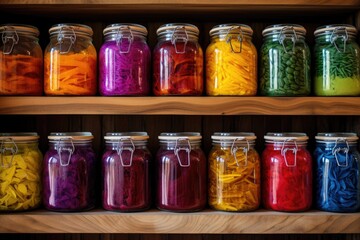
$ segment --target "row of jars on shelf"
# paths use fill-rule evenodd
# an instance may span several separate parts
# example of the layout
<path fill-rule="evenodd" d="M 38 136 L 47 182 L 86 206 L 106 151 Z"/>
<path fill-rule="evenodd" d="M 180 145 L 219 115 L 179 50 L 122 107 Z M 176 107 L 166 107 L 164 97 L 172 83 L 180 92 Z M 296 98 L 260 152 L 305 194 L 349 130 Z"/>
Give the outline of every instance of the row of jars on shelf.
<path fill-rule="evenodd" d="M 314 94 L 320 96 L 360 96 L 360 50 L 356 41 L 357 29 L 350 25 L 331 25 L 319 27 L 315 32 L 316 42 L 314 49 L 315 68 L 313 81 L 311 81 L 310 63 L 311 59 L 310 50 L 305 40 L 306 31 L 303 26 L 292 24 L 282 24 L 269 26 L 262 31 L 264 42 L 259 52 L 260 68 L 258 72 L 258 53 L 252 42 L 253 30 L 249 26 L 241 24 L 224 24 L 213 27 L 210 31 L 211 41 L 206 50 L 204 67 L 204 58 L 202 49 L 198 42 L 199 30 L 195 25 L 175 23 L 163 25 L 157 29 L 158 42 L 153 50 L 151 70 L 151 53 L 146 41 L 148 32 L 144 26 L 133 24 L 111 24 L 103 30 L 105 40 L 99 52 L 97 66 L 97 53 L 92 43 L 93 30 L 86 25 L 74 24 L 57 24 L 49 29 L 50 41 L 45 51 L 44 58 L 38 42 L 39 31 L 36 27 L 24 25 L 0 25 L 2 40 L 0 44 L 0 95 L 42 95 L 44 91 L 46 95 L 94 95 L 98 92 L 105 96 L 128 95 L 149 95 L 152 84 L 154 95 L 166 96 L 173 95 L 202 95 L 205 87 L 207 95 L 215 96 L 222 95 L 246 96 L 259 94 L 269 96 L 305 96 L 310 94 L 313 86 Z M 153 72 L 153 83 L 150 83 L 150 71 Z M 202 79 L 206 68 L 206 80 Z"/>
<path fill-rule="evenodd" d="M 256 136 L 252 133 L 215 133 L 211 136 L 213 145 L 207 160 L 201 148 L 201 134 L 192 132 L 178 133 L 162 133 L 159 137 L 160 147 L 155 158 L 155 172 L 151 170 L 151 154 L 147 148 L 148 135 L 144 132 L 109 133 L 104 137 L 106 148 L 102 156 L 102 178 L 97 180 L 96 158 L 92 146 L 93 135 L 88 132 L 54 133 L 49 135 L 49 149 L 43 158 L 37 146 L 39 136 L 35 133 L 1 134 L 0 169 L 0 211 L 19 211 L 33 209 L 39 206 L 42 201 L 45 208 L 54 211 L 84 211 L 93 208 L 95 204 L 95 182 L 102 182 L 102 204 L 104 209 L 118 211 L 141 211 L 149 208 L 151 201 L 150 193 L 151 179 L 155 180 L 156 204 L 158 209 L 179 212 L 188 212 L 202 210 L 207 203 L 216 210 L 231 211 L 250 211 L 258 209 L 262 198 L 263 207 L 277 211 L 308 211 L 312 205 L 314 173 L 316 207 L 321 210 L 339 212 L 355 212 L 360 210 L 360 157 L 357 147 L 358 136 L 354 133 L 319 133 L 316 137 L 316 149 L 314 153 L 314 169 L 311 155 L 306 147 L 308 138 L 305 133 L 269 133 L 265 136 L 266 146 L 261 159 L 254 147 Z"/>

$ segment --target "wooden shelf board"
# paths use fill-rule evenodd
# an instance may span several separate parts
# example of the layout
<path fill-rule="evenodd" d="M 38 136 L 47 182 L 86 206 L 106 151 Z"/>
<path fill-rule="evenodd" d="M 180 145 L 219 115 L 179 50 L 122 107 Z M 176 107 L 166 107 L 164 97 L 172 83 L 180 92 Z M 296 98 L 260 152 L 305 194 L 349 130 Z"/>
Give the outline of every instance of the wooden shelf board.
<path fill-rule="evenodd" d="M 77 115 L 81 114 L 88 115 L 182 115 L 360 115 L 360 97 L 296 97 L 292 98 L 286 97 L 208 97 L 205 96 L 201 97 L 103 97 L 99 96 L 93 97 L 52 97 L 41 96 L 37 97 L 0 97 L 0 114 L 27 115 L 51 115 L 66 114 Z"/>
<path fill-rule="evenodd" d="M 3 233 L 145 233 L 150 234 L 155 233 L 222 234 L 274 234 L 297 233 L 310 233 L 314 234 L 323 233 L 360 233 L 360 213 L 352 213 L 346 214 L 315 211 L 300 213 L 285 213 L 260 210 L 254 212 L 240 213 L 228 213 L 209 210 L 193 213 L 172 213 L 155 210 L 136 213 L 124 213 L 110 212 L 102 210 L 95 210 L 87 212 L 75 213 L 60 213 L 50 212 L 43 210 L 29 212 L 9 214 L 0 214 L 0 232 Z"/>

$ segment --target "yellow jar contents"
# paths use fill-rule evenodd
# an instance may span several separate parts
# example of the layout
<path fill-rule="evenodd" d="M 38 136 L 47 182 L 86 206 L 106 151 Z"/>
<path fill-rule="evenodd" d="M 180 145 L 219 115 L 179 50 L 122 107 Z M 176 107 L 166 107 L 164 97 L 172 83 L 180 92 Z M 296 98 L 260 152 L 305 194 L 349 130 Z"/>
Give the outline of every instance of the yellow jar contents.
<path fill-rule="evenodd" d="M 210 153 L 209 158 L 210 167 L 209 168 L 209 205 L 216 210 L 231 211 L 248 211 L 257 209 L 259 207 L 260 199 L 260 161 L 258 153 L 253 149 L 249 149 L 247 153 L 239 149 L 236 153 L 236 159 L 231 151 L 231 147 L 214 146 Z"/>
<path fill-rule="evenodd" d="M 239 41 L 238 34 L 227 34 L 226 37 L 222 36 L 213 36 L 211 42 L 206 51 L 206 87 L 208 95 L 256 95 L 257 91 L 257 52 L 255 46 L 253 45 L 249 36 L 243 36 Z"/>
<path fill-rule="evenodd" d="M 31 209 L 36 207 L 40 204 L 41 198 L 41 184 L 40 173 L 42 156 L 40 152 L 37 148 L 37 144 L 30 144 L 18 144 L 18 152 L 14 154 L 8 152 L 1 154 L 0 173 L 0 211 L 17 211 Z M 13 147 L 10 143 L 8 147 Z M 7 143 L 3 145 L 6 147 Z"/>

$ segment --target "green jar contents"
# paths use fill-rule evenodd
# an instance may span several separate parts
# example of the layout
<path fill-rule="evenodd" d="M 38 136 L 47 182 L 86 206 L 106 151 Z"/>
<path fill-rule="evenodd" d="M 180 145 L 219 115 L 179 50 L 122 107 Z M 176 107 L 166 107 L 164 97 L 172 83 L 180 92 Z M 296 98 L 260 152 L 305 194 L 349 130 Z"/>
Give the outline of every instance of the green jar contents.
<path fill-rule="evenodd" d="M 316 65 L 314 84 L 315 95 L 320 96 L 356 96 L 360 95 L 360 50 L 359 46 L 356 42 L 357 31 L 355 27 L 350 25 L 329 25 L 317 28 L 314 34 L 316 38 L 315 51 L 315 67 Z"/>
<path fill-rule="evenodd" d="M 264 42 L 261 49 L 261 57 L 260 64 L 261 68 L 260 75 L 260 94 L 267 96 L 305 96 L 310 94 L 311 88 L 310 63 L 310 51 L 308 46 L 305 41 L 306 30 L 303 26 L 292 24 L 282 24 L 278 25 L 272 25 L 265 28 L 263 32 Z"/>

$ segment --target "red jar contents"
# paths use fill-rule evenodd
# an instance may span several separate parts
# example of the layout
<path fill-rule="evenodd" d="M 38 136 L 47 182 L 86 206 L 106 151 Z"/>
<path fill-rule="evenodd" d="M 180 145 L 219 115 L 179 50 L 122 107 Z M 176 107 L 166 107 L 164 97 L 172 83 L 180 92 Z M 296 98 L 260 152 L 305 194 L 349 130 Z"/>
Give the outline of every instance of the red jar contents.
<path fill-rule="evenodd" d="M 266 147 L 262 155 L 262 190 L 263 204 L 265 208 L 278 211 L 304 211 L 310 209 L 312 202 L 312 161 L 311 156 L 306 147 L 308 137 L 302 133 L 268 133 L 265 137 L 266 143 Z"/>
<path fill-rule="evenodd" d="M 190 24 L 167 24 L 160 27 L 157 31 L 158 39 L 158 43 L 154 49 L 153 56 L 153 73 L 154 79 L 153 90 L 155 95 L 201 95 L 203 91 L 203 53 L 201 47 L 198 42 L 199 29 L 195 26 Z"/>
<path fill-rule="evenodd" d="M 156 203 L 158 208 L 162 210 L 166 210 L 178 212 L 188 212 L 202 210 L 205 206 L 207 197 L 206 196 L 206 159 L 204 154 L 200 147 L 201 137 L 199 133 L 162 133 L 159 137 L 161 146 L 157 154 L 156 160 L 157 174 L 157 196 Z"/>
<path fill-rule="evenodd" d="M 107 210 L 122 211 L 139 211 L 148 209 L 150 206 L 150 196 L 149 163 L 151 159 L 151 155 L 146 145 L 148 137 L 147 133 L 143 132 L 130 132 L 128 133 L 109 133 L 104 137 L 106 141 L 106 150 L 102 157 L 103 182 L 103 191 L 102 198 L 103 208 Z"/>

